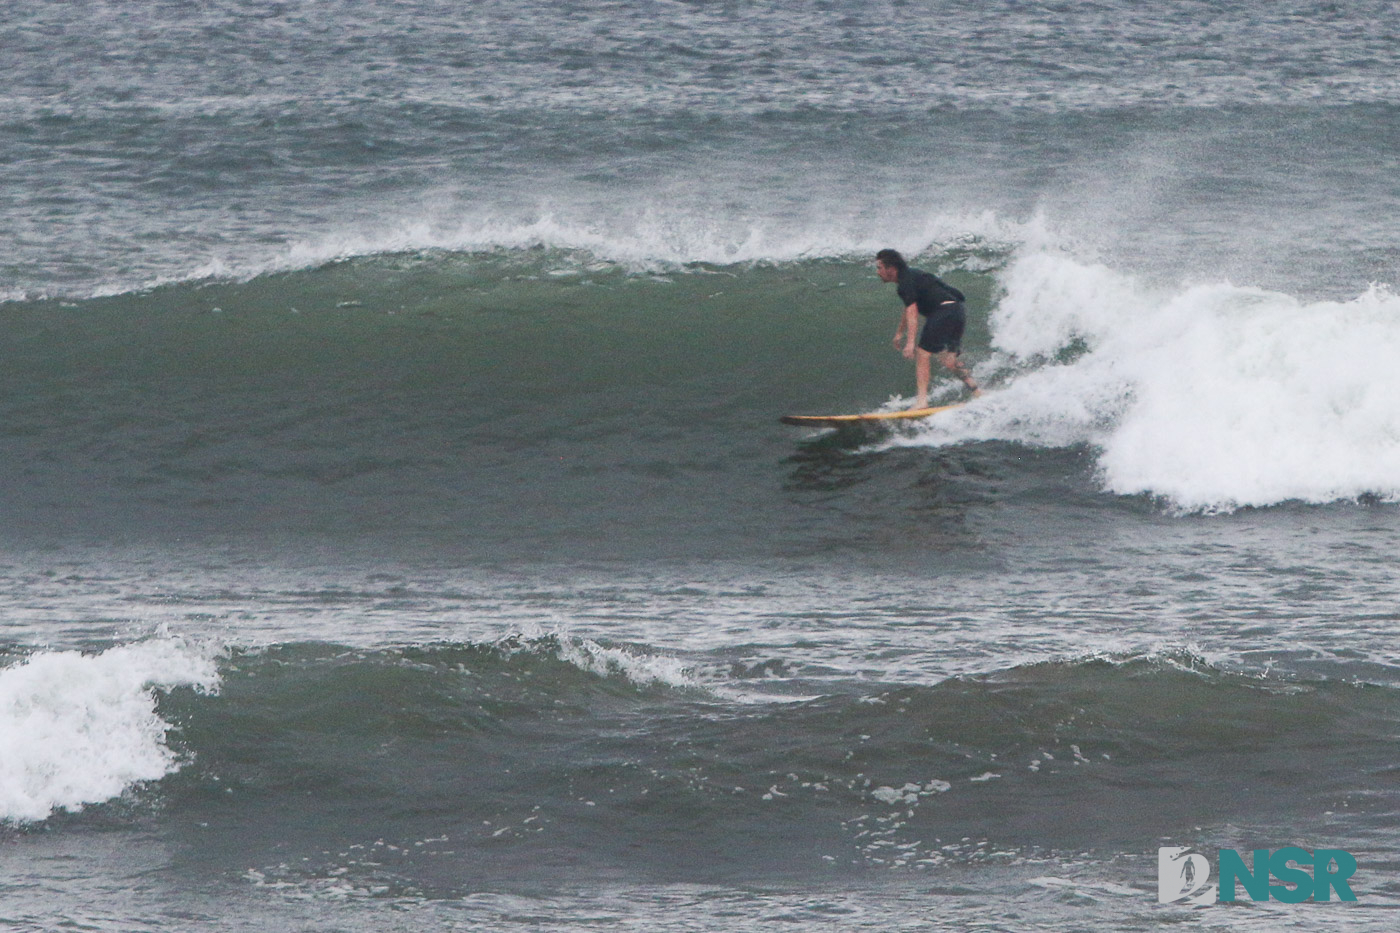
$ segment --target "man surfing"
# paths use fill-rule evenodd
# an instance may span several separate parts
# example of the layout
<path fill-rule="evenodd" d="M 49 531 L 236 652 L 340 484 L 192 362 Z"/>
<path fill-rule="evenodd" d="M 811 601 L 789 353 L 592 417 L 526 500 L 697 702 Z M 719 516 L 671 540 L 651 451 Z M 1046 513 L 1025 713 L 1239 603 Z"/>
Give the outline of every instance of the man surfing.
<path fill-rule="evenodd" d="M 941 364 L 960 379 L 975 397 L 982 395 L 980 389 L 967 368 L 958 360 L 966 318 L 963 293 L 930 273 L 910 267 L 900 253 L 893 249 L 882 249 L 876 255 L 876 273 L 884 283 L 897 283 L 898 296 L 905 307 L 893 339 L 894 346 L 907 358 L 915 360 L 917 396 L 913 409 L 927 408 L 932 359 L 936 357 Z M 917 323 L 920 316 L 924 319 L 921 332 Z"/>

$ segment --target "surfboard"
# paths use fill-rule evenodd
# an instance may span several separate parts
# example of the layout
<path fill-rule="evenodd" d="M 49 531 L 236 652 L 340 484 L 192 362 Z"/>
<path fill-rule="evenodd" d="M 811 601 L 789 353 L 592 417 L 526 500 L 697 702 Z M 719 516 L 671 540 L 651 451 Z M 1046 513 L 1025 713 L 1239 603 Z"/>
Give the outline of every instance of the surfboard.
<path fill-rule="evenodd" d="M 872 425 L 881 423 L 924 418 L 942 412 L 962 407 L 967 403 L 962 402 L 942 406 L 858 414 L 832 415 L 785 415 L 780 418 L 781 422 L 789 425 L 815 427 L 835 427 L 855 425 Z"/>

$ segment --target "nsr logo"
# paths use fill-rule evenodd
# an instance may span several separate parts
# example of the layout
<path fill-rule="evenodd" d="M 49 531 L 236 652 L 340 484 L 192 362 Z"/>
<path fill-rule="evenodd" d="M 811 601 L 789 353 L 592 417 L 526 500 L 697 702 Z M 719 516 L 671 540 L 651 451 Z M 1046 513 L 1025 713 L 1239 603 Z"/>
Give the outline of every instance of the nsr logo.
<path fill-rule="evenodd" d="M 1270 897 L 1283 902 L 1330 901 L 1333 890 L 1341 901 L 1357 900 L 1348 882 L 1357 869 L 1356 859 L 1346 851 L 1338 849 L 1317 849 L 1313 854 L 1299 847 L 1285 847 L 1271 852 L 1265 849 L 1253 849 L 1252 867 L 1247 867 L 1237 850 L 1223 849 L 1218 852 L 1219 878 L 1216 886 L 1210 884 L 1210 864 L 1206 857 L 1185 847 L 1161 847 L 1158 860 L 1159 903 L 1208 904 L 1236 900 L 1237 886 L 1242 886 L 1252 901 L 1267 901 Z M 1310 874 L 1300 866 L 1313 866 Z M 1281 883 L 1270 884 L 1271 877 Z"/>

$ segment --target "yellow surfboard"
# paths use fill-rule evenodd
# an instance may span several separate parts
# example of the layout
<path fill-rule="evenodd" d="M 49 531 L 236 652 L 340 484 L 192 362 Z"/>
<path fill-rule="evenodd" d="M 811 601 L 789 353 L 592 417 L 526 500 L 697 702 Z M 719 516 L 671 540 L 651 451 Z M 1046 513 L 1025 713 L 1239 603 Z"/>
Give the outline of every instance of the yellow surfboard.
<path fill-rule="evenodd" d="M 858 414 L 836 415 L 787 415 L 780 418 L 781 423 L 798 426 L 819 427 L 835 427 L 855 425 L 871 425 L 881 423 L 924 418 L 937 413 L 962 407 L 966 402 L 933 407 Z"/>

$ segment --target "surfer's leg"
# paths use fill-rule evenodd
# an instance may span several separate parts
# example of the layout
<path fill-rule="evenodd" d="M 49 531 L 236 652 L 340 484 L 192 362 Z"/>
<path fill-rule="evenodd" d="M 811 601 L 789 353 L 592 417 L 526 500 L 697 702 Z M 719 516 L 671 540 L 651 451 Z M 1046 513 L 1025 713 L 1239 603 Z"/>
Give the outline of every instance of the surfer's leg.
<path fill-rule="evenodd" d="M 975 397 L 982 393 L 967 368 L 961 364 L 959 357 L 966 316 L 961 303 L 949 303 L 940 307 L 937 313 L 926 321 L 919 342 L 920 352 L 927 356 L 936 356 L 942 366 L 957 376 L 967 387 Z M 926 378 L 920 391 L 920 398 L 924 400 L 928 382 Z"/>
<path fill-rule="evenodd" d="M 923 408 L 928 406 L 928 392 L 931 375 L 931 364 L 932 354 L 920 348 L 916 350 L 916 380 L 917 394 L 914 408 Z"/>
<path fill-rule="evenodd" d="M 973 397 L 979 397 L 981 393 L 980 389 L 967 368 L 961 363 L 959 354 L 951 350 L 945 350 L 937 354 L 940 363 L 947 369 L 958 377 L 972 393 Z"/>

